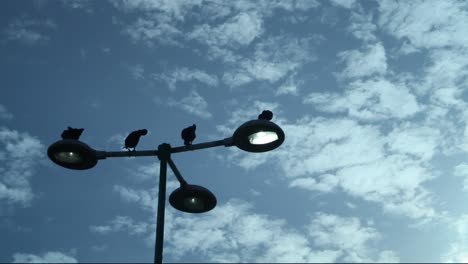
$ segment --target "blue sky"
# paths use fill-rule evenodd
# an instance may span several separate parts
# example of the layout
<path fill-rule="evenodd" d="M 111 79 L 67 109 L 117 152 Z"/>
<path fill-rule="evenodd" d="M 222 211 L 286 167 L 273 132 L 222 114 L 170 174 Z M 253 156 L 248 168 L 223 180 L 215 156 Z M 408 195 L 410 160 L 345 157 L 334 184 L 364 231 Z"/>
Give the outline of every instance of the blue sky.
<path fill-rule="evenodd" d="M 239 125 L 258 116 L 263 109 L 273 110 L 275 122 L 285 130 L 286 140 L 281 147 L 267 153 L 249 153 L 226 147 L 176 154 L 172 157 L 187 182 L 209 188 L 218 198 L 218 206 L 207 214 L 195 215 L 178 212 L 167 203 L 164 252 L 165 262 L 468 262 L 468 160 L 467 85 L 468 63 L 468 3 L 464 1 L 415 1 L 294 0 L 254 1 L 196 0 L 22 1 L 6 0 L 1 3 L 0 32 L 0 262 L 152 262 L 153 258 L 159 163 L 155 157 L 106 159 L 89 171 L 71 171 L 55 165 L 46 156 L 47 147 L 60 138 L 60 133 L 68 126 L 85 129 L 80 139 L 98 150 L 121 150 L 125 136 L 133 130 L 145 128 L 150 132 L 141 139 L 137 149 L 156 149 L 159 144 L 182 145 L 180 130 L 197 123 L 197 143 L 229 137 Z M 168 195 L 179 185 L 171 172 L 168 178 Z"/>

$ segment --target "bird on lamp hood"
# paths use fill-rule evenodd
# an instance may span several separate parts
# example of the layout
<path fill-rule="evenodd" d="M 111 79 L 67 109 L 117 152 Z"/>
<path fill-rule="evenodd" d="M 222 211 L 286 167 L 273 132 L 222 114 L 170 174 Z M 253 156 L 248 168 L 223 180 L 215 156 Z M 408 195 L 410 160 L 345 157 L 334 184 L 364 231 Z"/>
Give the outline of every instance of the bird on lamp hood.
<path fill-rule="evenodd" d="M 258 119 L 262 120 L 266 120 L 270 121 L 272 119 L 273 115 L 273 113 L 272 112 L 268 110 L 264 110 L 258 117 Z"/>
<path fill-rule="evenodd" d="M 64 130 L 61 135 L 62 139 L 69 139 L 78 140 L 84 130 L 84 128 L 76 129 L 78 128 L 73 128 L 68 126 L 67 129 L 68 130 Z"/>

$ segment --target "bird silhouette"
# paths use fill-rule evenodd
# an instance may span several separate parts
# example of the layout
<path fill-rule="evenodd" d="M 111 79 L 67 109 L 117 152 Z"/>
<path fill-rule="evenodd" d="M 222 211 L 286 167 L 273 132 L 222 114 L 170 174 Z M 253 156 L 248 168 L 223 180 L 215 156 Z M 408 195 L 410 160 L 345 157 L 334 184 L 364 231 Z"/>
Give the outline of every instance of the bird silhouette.
<path fill-rule="evenodd" d="M 69 139 L 78 140 L 84 130 L 84 128 L 80 128 L 80 129 L 73 128 L 68 126 L 67 129 L 68 130 L 64 130 L 61 135 L 62 139 Z"/>
<path fill-rule="evenodd" d="M 125 148 L 130 151 L 130 150 L 132 147 L 134 152 L 139 141 L 140 137 L 147 134 L 147 129 L 142 129 L 131 132 L 126 138 L 125 141 Z"/>
<path fill-rule="evenodd" d="M 258 119 L 266 120 L 270 121 L 272 119 L 273 115 L 273 113 L 272 112 L 268 110 L 264 110 L 258 117 Z"/>
<path fill-rule="evenodd" d="M 191 126 L 187 127 L 182 130 L 181 135 L 181 136 L 184 141 L 184 145 L 192 145 L 193 140 L 196 138 L 195 129 L 196 131 L 196 125 L 194 124 Z"/>

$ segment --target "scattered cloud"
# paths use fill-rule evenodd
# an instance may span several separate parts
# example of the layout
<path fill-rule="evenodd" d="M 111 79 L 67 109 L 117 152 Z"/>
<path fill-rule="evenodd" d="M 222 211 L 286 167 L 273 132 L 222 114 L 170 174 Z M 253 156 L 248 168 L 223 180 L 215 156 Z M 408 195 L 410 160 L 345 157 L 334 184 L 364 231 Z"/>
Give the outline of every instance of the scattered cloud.
<path fill-rule="evenodd" d="M 289 187 L 295 187 L 309 190 L 313 191 L 328 192 L 332 191 L 334 188 L 338 186 L 339 180 L 335 175 L 329 174 L 324 174 L 317 177 L 317 181 L 315 178 L 299 178 L 295 179 L 290 182 Z"/>
<path fill-rule="evenodd" d="M 375 33 L 377 29 L 377 25 L 373 21 L 373 17 L 374 17 L 372 13 L 366 13 L 357 11 L 359 12 L 352 12 L 350 19 L 350 24 L 347 29 L 354 37 L 363 41 L 367 43 L 375 42 L 377 39 Z"/>
<path fill-rule="evenodd" d="M 197 81 L 208 86 L 214 87 L 218 85 L 218 80 L 217 76 L 209 74 L 203 71 L 196 69 L 182 68 L 178 68 L 169 74 L 153 74 L 154 79 L 159 79 L 164 81 L 168 84 L 170 91 L 175 91 L 177 86 L 177 82 L 184 82 Z"/>
<path fill-rule="evenodd" d="M 463 51 L 451 50 L 436 50 L 429 53 L 430 62 L 424 69 L 424 80 L 419 89 L 418 89 L 422 94 L 436 89 L 457 88 L 455 87 L 467 88 L 466 80 L 468 79 L 468 56 L 465 56 Z"/>
<path fill-rule="evenodd" d="M 400 40 L 407 39 L 410 45 L 417 49 L 440 48 L 450 47 L 459 48 L 468 48 L 468 29 L 465 24 L 468 24 L 468 14 L 465 3 L 461 1 L 420 1 L 397 2 L 390 0 L 379 1 L 379 25 L 389 33 Z M 433 10 L 437 10 L 436 14 Z"/>
<path fill-rule="evenodd" d="M 62 4 L 69 8 L 74 9 L 82 10 L 88 13 L 92 13 L 93 12 L 92 5 L 90 0 L 61 0 Z"/>
<path fill-rule="evenodd" d="M 133 24 L 126 25 L 123 30 L 124 34 L 127 34 L 135 43 L 142 42 L 151 47 L 154 43 L 178 45 L 177 37 L 181 37 L 182 33 L 175 25 L 171 24 L 171 21 L 166 17 L 162 16 L 156 16 L 156 18 L 147 18 L 141 17 L 136 20 Z"/>
<path fill-rule="evenodd" d="M 39 159 L 43 157 L 44 147 L 38 139 L 26 133 L 22 133 L 4 127 L 0 127 L 0 201 L 6 201 L 7 204 L 12 204 L 28 206 L 34 197 L 29 180 L 33 175 Z"/>
<path fill-rule="evenodd" d="M 8 111 L 4 105 L 0 104 L 0 120 L 8 120 L 13 119 L 13 114 Z"/>
<path fill-rule="evenodd" d="M 468 252 L 465 250 L 468 246 L 468 215 L 465 214 L 458 217 L 448 224 L 455 233 L 454 238 L 454 242 L 451 243 L 448 251 L 442 255 L 440 261 L 446 263 L 466 263 L 468 260 Z"/>
<path fill-rule="evenodd" d="M 22 16 L 12 20 L 4 30 L 4 34 L 7 41 L 17 41 L 24 44 L 29 45 L 33 45 L 39 43 L 43 43 L 49 40 L 49 37 L 43 31 L 49 31 L 56 28 L 57 26 L 54 21 L 49 19 L 45 20 L 34 20 L 27 16 Z"/>
<path fill-rule="evenodd" d="M 340 7 L 349 9 L 352 8 L 356 1 L 354 0 L 333 0 L 331 1 L 333 5 Z"/>
<path fill-rule="evenodd" d="M 159 162 L 139 166 L 134 170 L 128 172 L 132 174 L 132 179 L 136 179 L 139 181 L 144 181 L 156 178 L 160 171 Z"/>
<path fill-rule="evenodd" d="M 407 216 L 414 219 L 420 219 L 425 220 L 437 217 L 437 213 L 432 206 L 431 193 L 422 185 L 435 177 L 424 165 L 413 160 L 410 157 L 402 155 L 392 155 L 380 160 L 367 164 L 352 166 L 341 169 L 336 174 L 339 180 L 340 187 L 348 193 L 368 201 L 378 202 L 386 212 L 403 215 Z"/>
<path fill-rule="evenodd" d="M 284 172 L 277 175 L 282 176 L 288 181 L 290 187 L 301 188 L 316 192 L 330 193 L 341 190 L 352 196 L 380 204 L 385 212 L 403 215 L 423 221 L 437 217 L 440 212 L 436 212 L 432 204 L 432 193 L 425 187 L 425 183 L 435 178 L 430 169 L 430 161 L 435 154 L 440 142 L 441 133 L 431 127 L 408 123 L 402 123 L 384 134 L 379 125 L 370 125 L 362 124 L 354 120 L 343 118 L 324 118 L 320 117 L 312 118 L 306 116 L 294 122 L 289 122 L 279 117 L 273 120 L 284 129 L 287 138 L 281 147 L 273 152 L 264 154 L 261 158 L 254 158 L 235 152 L 227 156 L 226 161 L 247 169 L 252 169 L 264 164 L 271 164 L 280 168 Z M 232 112 L 232 120 L 240 117 L 245 119 L 245 115 L 253 116 L 256 107 Z M 228 117 L 229 123 L 218 127 L 219 131 L 229 133 L 231 125 Z M 272 109 L 275 114 L 278 107 L 262 105 L 266 109 Z"/>
<path fill-rule="evenodd" d="M 198 256 L 210 262 L 333 262 L 341 260 L 348 261 L 397 261 L 399 257 L 392 251 L 378 251 L 376 244 L 381 237 L 380 233 L 373 227 L 363 225 L 359 219 L 342 217 L 318 212 L 311 220 L 310 224 L 304 228 L 307 232 L 292 228 L 283 220 L 252 212 L 253 206 L 245 201 L 231 198 L 227 203 L 219 205 L 214 210 L 195 218 L 177 212 L 171 208 L 166 209 L 166 223 L 165 227 L 166 247 L 165 252 L 170 255 L 176 260 L 189 253 L 196 252 Z M 130 235 L 138 235 L 147 240 L 154 241 L 154 216 L 149 217 L 147 224 L 141 223 L 137 225 L 129 218 L 120 216 L 113 219 L 109 225 L 90 227 L 94 232 L 104 235 L 108 233 L 120 231 L 126 232 Z M 151 202 L 153 209 L 148 208 L 148 202 L 143 199 L 126 200 L 135 203 L 149 213 L 153 214 L 155 201 Z M 140 198 L 146 196 L 146 191 L 131 189 Z M 152 238 L 144 235 L 146 228 L 152 228 Z M 152 197 L 155 197 L 155 189 Z"/>
<path fill-rule="evenodd" d="M 141 64 L 137 64 L 135 65 L 129 66 L 129 70 L 133 79 L 138 80 L 143 80 L 144 78 L 144 69 L 142 65 Z"/>
<path fill-rule="evenodd" d="M 271 83 L 277 82 L 288 74 L 293 73 L 300 68 L 306 63 L 316 60 L 316 56 L 312 52 L 313 43 L 319 40 L 319 36 L 307 38 L 292 38 L 284 36 L 268 38 L 258 43 L 255 47 L 255 51 L 252 58 L 237 59 L 235 62 L 230 64 L 231 69 L 225 72 L 223 76 L 223 81 L 231 87 L 241 86 L 256 80 L 263 81 L 267 81 Z"/>
<path fill-rule="evenodd" d="M 55 251 L 51 251 L 45 253 L 41 255 L 37 255 L 24 253 L 15 253 L 13 256 L 13 263 L 78 263 L 78 260 L 74 257 L 68 255 L 61 252 Z"/>
<path fill-rule="evenodd" d="M 224 23 L 215 27 L 205 24 L 196 27 L 193 32 L 190 33 L 189 37 L 211 46 L 220 47 L 221 46 L 235 47 L 249 45 L 253 40 L 261 35 L 263 31 L 262 24 L 262 19 L 258 13 L 252 12 L 241 12 Z"/>
<path fill-rule="evenodd" d="M 387 138 L 388 142 L 388 147 L 390 151 L 402 154 L 410 155 L 414 158 L 426 161 L 430 161 L 437 151 L 437 149 L 441 140 L 441 134 L 439 130 L 432 127 L 406 122 L 397 127 L 396 127 L 389 133 Z"/>
<path fill-rule="evenodd" d="M 385 79 L 376 78 L 364 81 L 355 81 L 351 83 L 343 95 L 336 93 L 311 93 L 302 101 L 307 104 L 312 104 L 317 110 L 329 113 L 346 113 L 351 117 L 367 121 L 377 121 L 395 118 L 402 119 L 411 117 L 422 110 L 422 106 L 418 103 L 415 95 L 408 89 L 404 83 L 393 83 Z"/>
<path fill-rule="evenodd" d="M 290 78 L 282 84 L 279 87 L 276 91 L 275 95 L 288 95 L 286 94 L 297 96 L 299 91 L 299 87 L 298 87 L 301 82 L 295 81 L 292 77 Z"/>
<path fill-rule="evenodd" d="M 382 75 L 386 73 L 387 69 L 387 61 L 385 53 L 385 49 L 381 43 L 376 43 L 364 47 L 362 52 L 355 50 L 341 52 L 337 55 L 345 62 L 346 66 L 342 73 L 339 74 L 340 77 L 351 78 L 360 78 L 375 75 Z"/>
<path fill-rule="evenodd" d="M 201 5 L 202 0 L 186 1 L 179 1 L 181 0 L 173 1 L 149 0 L 136 0 L 132 1 L 122 0 L 111 0 L 111 3 L 117 8 L 123 11 L 130 12 L 137 12 L 141 11 L 146 12 L 156 12 L 165 16 L 178 20 L 183 20 L 186 15 L 193 7 Z"/>
<path fill-rule="evenodd" d="M 468 164 L 464 163 L 460 163 L 462 164 L 458 164 L 454 169 L 453 173 L 456 177 L 460 177 L 463 178 L 463 189 L 466 191 L 468 191 Z"/>
<path fill-rule="evenodd" d="M 321 213 L 316 213 L 311 223 L 308 228 L 309 234 L 313 238 L 314 244 L 320 247 L 330 248 L 344 252 L 343 261 L 348 262 L 399 262 L 399 259 L 395 252 L 386 250 L 379 252 L 377 259 L 370 258 L 369 251 L 369 243 L 377 241 L 382 237 L 373 226 L 364 226 L 358 218 L 354 217 L 341 217 L 336 215 Z"/>
<path fill-rule="evenodd" d="M 146 233 L 148 228 L 148 223 L 143 222 L 135 223 L 134 220 L 129 217 L 125 216 L 117 216 L 107 225 L 90 226 L 90 231 L 100 234 L 105 234 L 113 232 L 126 232 L 132 235 L 138 235 Z"/>
<path fill-rule="evenodd" d="M 208 110 L 208 103 L 199 93 L 194 90 L 192 90 L 187 96 L 183 97 L 179 100 L 176 100 L 172 98 L 167 99 L 165 102 L 161 102 L 157 97 L 154 102 L 161 104 L 165 104 L 171 107 L 175 107 L 180 109 L 184 111 L 199 117 L 207 119 L 212 117 L 212 114 Z"/>

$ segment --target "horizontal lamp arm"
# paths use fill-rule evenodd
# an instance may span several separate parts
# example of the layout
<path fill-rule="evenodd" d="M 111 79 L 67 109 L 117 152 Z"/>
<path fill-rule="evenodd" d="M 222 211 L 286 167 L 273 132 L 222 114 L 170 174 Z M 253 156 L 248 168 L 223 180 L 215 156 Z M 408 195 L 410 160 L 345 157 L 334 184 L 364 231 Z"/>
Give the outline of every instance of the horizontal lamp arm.
<path fill-rule="evenodd" d="M 230 138 L 226 138 L 222 140 L 213 141 L 184 146 L 174 147 L 170 149 L 170 153 L 178 153 L 197 150 L 202 149 L 210 148 L 220 146 L 227 146 L 225 147 L 233 146 L 233 141 L 231 136 Z M 159 150 L 143 150 L 141 151 L 96 151 L 96 155 L 97 159 L 105 159 L 111 157 L 125 157 L 148 156 L 159 156 Z"/>
<path fill-rule="evenodd" d="M 232 142 L 232 138 L 226 138 L 226 139 L 208 142 L 201 143 L 190 145 L 181 146 L 177 147 L 171 148 L 170 152 L 172 153 L 176 153 L 190 151 L 215 147 L 220 146 L 224 146 L 228 147 L 229 146 L 233 146 Z"/>

